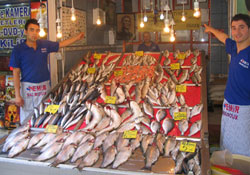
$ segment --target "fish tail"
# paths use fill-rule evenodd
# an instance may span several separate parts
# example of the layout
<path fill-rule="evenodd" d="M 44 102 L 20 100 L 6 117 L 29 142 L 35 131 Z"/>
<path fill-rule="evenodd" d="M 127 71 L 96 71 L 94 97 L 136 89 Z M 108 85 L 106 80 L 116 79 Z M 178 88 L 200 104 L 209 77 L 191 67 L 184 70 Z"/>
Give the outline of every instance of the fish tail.
<path fill-rule="evenodd" d="M 58 161 L 54 161 L 54 162 L 49 165 L 49 166 L 53 167 L 57 167 L 59 163 Z"/>

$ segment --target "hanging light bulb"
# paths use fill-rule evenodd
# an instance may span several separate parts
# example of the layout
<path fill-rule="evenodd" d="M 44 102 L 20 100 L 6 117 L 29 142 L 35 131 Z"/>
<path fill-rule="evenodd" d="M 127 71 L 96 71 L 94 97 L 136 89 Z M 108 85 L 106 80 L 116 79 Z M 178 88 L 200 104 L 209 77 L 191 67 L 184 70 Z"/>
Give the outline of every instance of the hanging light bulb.
<path fill-rule="evenodd" d="M 175 23 L 173 19 L 172 19 L 170 24 L 171 26 L 170 37 L 170 41 L 173 42 L 175 41 L 174 29 L 173 25 L 174 27 Z"/>
<path fill-rule="evenodd" d="M 43 29 L 45 28 L 40 28 L 39 36 L 42 37 L 44 37 L 46 34 L 45 30 Z"/>
<path fill-rule="evenodd" d="M 143 20 L 145 22 L 149 21 L 148 20 L 147 16 L 146 15 L 145 13 Z"/>
<path fill-rule="evenodd" d="M 186 20 L 184 9 L 184 1 L 183 3 L 183 8 L 181 20 L 183 22 L 187 21 Z"/>
<path fill-rule="evenodd" d="M 97 25 L 101 25 L 101 23 L 100 16 L 98 16 L 96 23 Z"/>
<path fill-rule="evenodd" d="M 145 22 L 141 21 L 140 26 L 140 28 L 143 28 L 144 27 L 144 23 Z"/>
<path fill-rule="evenodd" d="M 62 38 L 62 34 L 61 27 L 59 24 L 57 27 L 57 38 L 60 38 L 58 39 Z"/>
<path fill-rule="evenodd" d="M 196 0 L 195 0 L 194 5 L 194 12 L 193 16 L 197 18 L 199 18 L 201 14 L 200 11 L 199 6 L 199 2 Z"/>
<path fill-rule="evenodd" d="M 76 21 L 75 11 L 74 6 L 73 0 L 72 0 L 72 4 L 71 13 L 71 21 Z"/>
<path fill-rule="evenodd" d="M 163 20 L 164 18 L 164 16 L 163 11 L 160 15 L 160 20 Z"/>
<path fill-rule="evenodd" d="M 170 19 L 165 19 L 164 24 L 165 22 L 164 32 L 166 33 L 170 33 L 169 20 Z"/>

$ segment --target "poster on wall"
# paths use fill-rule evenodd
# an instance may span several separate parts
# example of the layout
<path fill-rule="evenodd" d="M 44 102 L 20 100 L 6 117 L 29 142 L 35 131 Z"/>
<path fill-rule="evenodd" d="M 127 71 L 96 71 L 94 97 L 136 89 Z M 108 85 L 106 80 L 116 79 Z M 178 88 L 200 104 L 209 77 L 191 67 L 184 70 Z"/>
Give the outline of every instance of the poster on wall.
<path fill-rule="evenodd" d="M 135 18 L 134 14 L 127 14 L 123 13 L 121 14 L 117 14 L 117 26 L 116 39 L 119 40 L 126 40 L 124 41 L 134 40 L 135 38 Z"/>
<path fill-rule="evenodd" d="M 24 26 L 26 22 L 26 20 L 30 18 L 30 8 L 28 3 L 19 3 L 21 4 L 16 4 L 6 5 L 0 6 L 0 54 L 3 53 L 7 54 L 11 53 L 11 51 L 17 44 L 21 43 L 25 40 L 24 31 Z"/>

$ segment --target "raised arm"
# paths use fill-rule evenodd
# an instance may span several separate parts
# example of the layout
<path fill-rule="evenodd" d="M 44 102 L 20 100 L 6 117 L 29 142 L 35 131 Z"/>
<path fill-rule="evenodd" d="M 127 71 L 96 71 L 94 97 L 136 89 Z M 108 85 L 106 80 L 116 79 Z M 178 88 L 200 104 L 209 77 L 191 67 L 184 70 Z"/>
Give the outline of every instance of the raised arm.
<path fill-rule="evenodd" d="M 229 36 L 226 34 L 212 27 L 205 24 L 204 23 L 205 31 L 206 33 L 210 33 L 214 34 L 216 38 L 220 41 L 225 44 L 226 40 Z"/>
<path fill-rule="evenodd" d="M 21 95 L 20 94 L 20 68 L 13 68 L 13 78 L 14 82 L 15 94 L 15 102 L 18 106 L 22 106 L 24 105 L 24 101 Z"/>
<path fill-rule="evenodd" d="M 66 40 L 59 42 L 59 46 L 60 48 L 68 46 L 77 41 L 83 38 L 84 37 L 84 33 L 82 32 L 80 33 L 76 36 Z"/>

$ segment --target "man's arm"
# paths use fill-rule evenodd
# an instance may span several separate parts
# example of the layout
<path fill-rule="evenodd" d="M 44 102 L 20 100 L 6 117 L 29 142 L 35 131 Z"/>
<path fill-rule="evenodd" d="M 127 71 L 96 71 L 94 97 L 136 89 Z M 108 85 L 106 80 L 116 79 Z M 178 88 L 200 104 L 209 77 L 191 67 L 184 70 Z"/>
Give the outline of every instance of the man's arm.
<path fill-rule="evenodd" d="M 225 44 L 226 40 L 229 36 L 226 34 L 212 27 L 205 24 L 204 23 L 205 31 L 206 33 L 210 33 L 214 34 L 216 38 L 220 41 Z"/>
<path fill-rule="evenodd" d="M 24 101 L 20 94 L 20 68 L 13 68 L 13 77 L 14 81 L 15 95 L 15 102 L 18 106 L 22 106 L 24 105 Z"/>
<path fill-rule="evenodd" d="M 83 38 L 84 37 L 84 33 L 82 32 L 76 36 L 66 40 L 59 42 L 59 46 L 60 48 L 65 47 Z"/>

